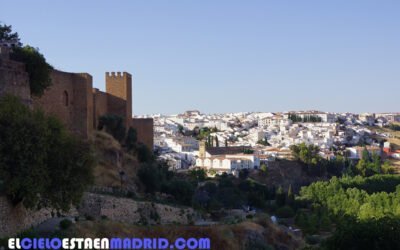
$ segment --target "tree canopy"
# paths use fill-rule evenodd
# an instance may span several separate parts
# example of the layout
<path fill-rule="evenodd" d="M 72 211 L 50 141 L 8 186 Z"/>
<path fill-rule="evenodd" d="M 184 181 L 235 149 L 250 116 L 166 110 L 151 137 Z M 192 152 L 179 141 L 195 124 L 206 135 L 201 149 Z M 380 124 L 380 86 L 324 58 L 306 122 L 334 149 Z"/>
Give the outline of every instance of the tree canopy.
<path fill-rule="evenodd" d="M 92 171 L 94 166 L 94 159 L 89 144 L 69 134 L 59 120 L 54 117 L 44 115 L 42 111 L 33 111 L 21 103 L 18 98 L 10 96 L 0 98 L 0 175 L 1 191 L 7 195 L 14 204 L 22 202 L 27 208 L 38 208 L 42 206 L 52 207 L 58 210 L 68 210 L 71 204 L 77 204 L 86 188 L 92 183 L 93 179 Z"/>
<path fill-rule="evenodd" d="M 0 44 L 9 43 L 13 43 L 18 46 L 21 46 L 20 39 L 18 33 L 12 31 L 12 27 L 11 25 L 1 24 L 0 22 Z"/>
<path fill-rule="evenodd" d="M 23 47 L 15 47 L 10 57 L 14 60 L 22 62 L 25 64 L 25 68 L 29 75 L 30 89 L 32 95 L 39 96 L 43 95 L 45 89 L 49 87 L 52 83 L 50 75 L 53 67 L 47 63 L 45 57 L 40 53 L 38 49 L 27 45 Z"/>

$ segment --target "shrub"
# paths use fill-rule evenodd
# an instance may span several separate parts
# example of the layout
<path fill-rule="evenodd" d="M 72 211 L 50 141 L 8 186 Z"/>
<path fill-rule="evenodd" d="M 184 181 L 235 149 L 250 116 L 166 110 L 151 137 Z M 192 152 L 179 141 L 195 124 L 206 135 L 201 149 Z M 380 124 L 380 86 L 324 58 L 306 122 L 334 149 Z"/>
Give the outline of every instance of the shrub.
<path fill-rule="evenodd" d="M 135 149 L 137 142 L 137 133 L 136 129 L 135 129 L 131 127 L 128 130 L 126 141 L 125 143 L 128 151 Z"/>
<path fill-rule="evenodd" d="M 89 215 L 85 215 L 85 219 L 89 221 L 94 221 L 95 219 L 93 216 Z"/>
<path fill-rule="evenodd" d="M 320 236 L 316 235 L 307 235 L 305 238 L 306 242 L 309 244 L 314 245 L 319 244 L 322 240 Z"/>
<path fill-rule="evenodd" d="M 144 162 L 150 162 L 154 160 L 154 157 L 151 150 L 144 144 L 142 143 L 138 143 L 138 144 L 136 147 L 136 154 L 139 161 L 139 162 L 143 163 Z"/>
<path fill-rule="evenodd" d="M 72 221 L 68 219 L 64 219 L 60 221 L 60 225 L 59 223 L 61 229 L 64 230 L 65 230 L 71 227 L 72 223 Z"/>
<path fill-rule="evenodd" d="M 289 218 L 294 216 L 295 214 L 295 213 L 292 208 L 288 206 L 283 206 L 285 207 L 278 208 L 276 212 L 277 216 L 283 218 Z"/>
<path fill-rule="evenodd" d="M 165 193 L 173 195 L 178 202 L 184 205 L 191 205 L 192 198 L 194 194 L 194 187 L 190 182 L 183 180 L 177 179 L 173 179 L 173 180 L 169 182 L 164 184 L 162 189 Z"/>
<path fill-rule="evenodd" d="M 47 63 L 44 57 L 37 48 L 35 48 L 28 46 L 22 47 L 16 47 L 13 49 L 13 53 L 11 53 L 11 59 L 22 62 L 25 64 L 26 71 L 28 71 L 31 94 L 39 97 L 43 94 L 45 89 L 52 85 L 50 74 L 53 69 L 53 67 Z"/>
<path fill-rule="evenodd" d="M 32 95 L 38 96 L 42 95 L 45 89 L 51 85 L 51 79 L 50 74 L 53 69 L 53 67 L 47 63 L 44 57 L 37 48 L 26 46 L 22 47 L 18 33 L 12 31 L 12 27 L 4 24 L 0 24 L 0 43 L 3 42 L 9 43 L 13 45 L 13 50 L 10 55 L 11 59 L 17 61 L 21 62 L 25 64 L 25 68 L 29 76 L 30 90 Z"/>
<path fill-rule="evenodd" d="M 111 114 L 107 114 L 100 117 L 99 120 L 98 129 L 100 130 L 105 129 L 106 132 L 110 134 L 117 140 L 121 142 L 125 137 L 125 132 L 126 129 L 124 123 L 124 118 L 118 115 Z"/>

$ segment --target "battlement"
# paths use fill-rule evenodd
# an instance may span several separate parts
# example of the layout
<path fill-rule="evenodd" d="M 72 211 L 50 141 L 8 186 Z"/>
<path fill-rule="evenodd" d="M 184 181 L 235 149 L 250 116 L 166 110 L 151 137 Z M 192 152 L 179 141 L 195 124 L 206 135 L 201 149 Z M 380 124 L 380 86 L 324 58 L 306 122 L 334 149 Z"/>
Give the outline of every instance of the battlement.
<path fill-rule="evenodd" d="M 131 74 L 130 74 L 126 72 L 106 72 L 106 79 L 109 78 L 131 78 Z"/>
<path fill-rule="evenodd" d="M 108 101 L 109 110 L 116 114 L 120 114 L 126 118 L 126 126 L 127 128 L 132 116 L 132 78 L 130 74 L 126 72 L 106 72 L 105 76 L 106 84 L 106 93 L 109 94 Z M 121 99 L 126 103 L 121 104 Z"/>

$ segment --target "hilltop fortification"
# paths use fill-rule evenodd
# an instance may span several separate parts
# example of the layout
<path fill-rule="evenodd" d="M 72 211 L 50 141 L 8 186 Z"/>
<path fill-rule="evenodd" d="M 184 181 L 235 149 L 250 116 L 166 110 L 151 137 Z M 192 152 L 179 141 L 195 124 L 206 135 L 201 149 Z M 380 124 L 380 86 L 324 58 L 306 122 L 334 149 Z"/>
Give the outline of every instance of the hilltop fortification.
<path fill-rule="evenodd" d="M 31 97 L 29 85 L 29 78 L 28 74 L 25 70 L 24 64 L 10 60 L 9 54 L 10 50 L 6 47 L 0 47 L 0 96 L 7 94 L 11 94 L 20 97 L 23 102 L 35 108 L 40 108 L 49 114 L 53 114 L 63 121 L 70 131 L 83 137 L 88 138 L 97 127 L 98 123 L 100 117 L 107 114 L 114 114 L 124 117 L 126 128 L 133 127 L 138 130 L 138 141 L 147 145 L 151 150 L 153 147 L 153 119 L 132 119 L 132 75 L 126 72 L 107 72 L 105 76 L 106 92 L 93 88 L 93 80 L 91 75 L 87 73 L 71 73 L 53 70 L 51 74 L 52 84 L 44 93 L 40 98 L 36 97 Z"/>

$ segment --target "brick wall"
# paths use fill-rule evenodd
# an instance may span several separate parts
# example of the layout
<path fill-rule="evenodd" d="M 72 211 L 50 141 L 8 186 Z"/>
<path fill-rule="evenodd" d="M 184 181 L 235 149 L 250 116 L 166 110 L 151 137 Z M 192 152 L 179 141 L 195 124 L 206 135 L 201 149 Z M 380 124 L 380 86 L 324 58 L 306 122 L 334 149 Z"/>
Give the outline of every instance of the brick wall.
<path fill-rule="evenodd" d="M 88 74 L 70 73 L 54 70 L 51 74 L 52 84 L 44 93 L 40 98 L 33 98 L 33 104 L 34 108 L 39 108 L 45 111 L 47 114 L 51 114 L 56 116 L 64 122 L 68 129 L 75 133 L 79 134 L 87 138 L 93 128 L 93 105 L 92 82 L 92 77 Z"/>
<path fill-rule="evenodd" d="M 0 47 L 0 97 L 7 94 L 13 95 L 19 97 L 25 103 L 29 105 L 31 104 L 30 90 L 29 83 L 29 78 L 28 74 L 25 70 L 24 64 L 17 62 L 9 60 L 9 53 L 8 49 L 4 47 Z"/>
<path fill-rule="evenodd" d="M 135 118 L 133 119 L 132 120 L 131 127 L 135 128 L 137 132 L 138 137 L 138 141 L 143 143 L 151 150 L 153 149 L 154 143 L 154 122 L 152 118 Z"/>
<path fill-rule="evenodd" d="M 113 112 L 121 115 L 125 118 L 126 122 L 126 127 L 128 127 L 131 122 L 132 114 L 132 78 L 130 74 L 126 72 L 120 73 L 122 72 L 110 72 L 112 73 L 107 72 L 105 77 L 106 85 L 106 91 L 109 95 L 108 102 L 109 110 Z"/>
<path fill-rule="evenodd" d="M 100 117 L 108 113 L 108 94 L 105 93 L 97 89 L 93 89 L 93 103 L 94 101 L 93 108 L 93 116 L 94 114 L 93 121 L 93 125 L 94 129 L 97 129 L 98 125 L 98 121 Z"/>
<path fill-rule="evenodd" d="M 0 47 L 0 96 L 7 94 L 15 95 L 21 98 L 23 102 L 36 108 L 40 108 L 48 114 L 56 115 L 66 126 L 71 131 L 86 138 L 88 138 L 93 130 L 97 128 L 99 117 L 106 114 L 116 114 L 122 116 L 125 120 L 125 124 L 127 129 L 131 126 L 137 130 L 138 134 L 138 140 L 147 145 L 151 150 L 153 147 L 153 119 L 136 119 L 132 120 L 132 76 L 126 72 L 116 72 L 106 73 L 106 93 L 100 91 L 92 88 L 92 76 L 86 73 L 69 73 L 56 70 L 53 70 L 51 74 L 52 84 L 44 93 L 40 98 L 30 98 L 29 77 L 25 70 L 25 66 L 21 63 L 9 60 L 9 52 L 7 48 Z"/>

